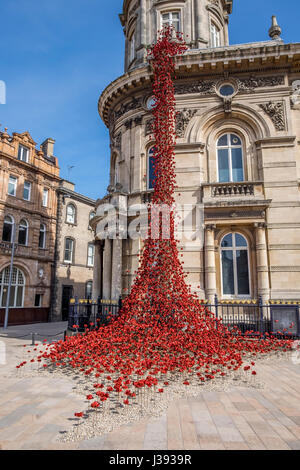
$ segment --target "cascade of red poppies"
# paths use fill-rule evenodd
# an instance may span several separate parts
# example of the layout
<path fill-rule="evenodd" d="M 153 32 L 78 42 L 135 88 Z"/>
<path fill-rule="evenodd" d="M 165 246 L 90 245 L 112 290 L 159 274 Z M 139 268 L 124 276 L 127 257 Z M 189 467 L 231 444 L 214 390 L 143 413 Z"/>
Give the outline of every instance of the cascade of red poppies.
<path fill-rule="evenodd" d="M 174 195 L 176 185 L 175 168 L 175 156 L 174 151 L 176 138 L 175 127 L 176 110 L 173 78 L 175 66 L 175 57 L 183 53 L 188 49 L 180 33 L 175 34 L 172 27 L 165 27 L 159 36 L 158 40 L 151 48 L 148 55 L 153 71 L 154 78 L 153 85 L 154 103 L 153 110 L 154 119 L 153 130 L 155 144 L 154 151 L 155 183 L 151 209 L 151 218 L 149 215 L 149 230 L 148 237 L 145 242 L 140 264 L 135 281 L 130 294 L 125 301 L 122 313 L 130 318 L 134 314 L 152 323 L 166 321 L 177 321 L 181 324 L 187 320 L 191 321 L 191 314 L 200 314 L 202 308 L 197 298 L 190 290 L 185 281 L 186 275 L 180 262 L 178 248 L 174 233 L 175 228 Z"/>
<path fill-rule="evenodd" d="M 125 300 L 120 316 L 108 325 L 74 336 L 50 345 L 33 360 L 47 367 L 79 371 L 93 381 L 94 392 L 86 396 L 94 409 L 109 398 L 121 399 L 125 405 L 132 403 L 144 388 L 155 390 L 158 385 L 160 394 L 171 382 L 181 380 L 182 384 L 201 383 L 232 374 L 244 367 L 245 373 L 255 366 L 254 359 L 262 354 L 268 354 L 281 350 L 285 351 L 291 348 L 291 341 L 280 340 L 268 335 L 256 335 L 259 339 L 255 340 L 247 335 L 243 336 L 237 329 L 230 331 L 207 310 L 185 282 L 186 275 L 180 262 L 177 244 L 174 234 L 174 219 L 175 161 L 174 156 L 175 138 L 175 103 L 173 79 L 175 55 L 184 53 L 186 46 L 179 33 L 174 40 L 172 28 L 166 28 L 149 52 L 149 59 L 152 65 L 154 77 L 153 91 L 155 98 L 153 113 L 155 119 L 153 131 L 155 139 L 155 188 L 152 202 L 154 206 L 167 205 L 170 209 L 170 238 L 164 239 L 163 228 L 169 221 L 163 217 L 153 217 L 150 221 L 156 223 L 159 236 L 146 238 L 139 268 L 131 292 Z M 23 367 L 27 361 L 23 361 L 17 368 Z M 244 365 L 245 360 L 252 365 Z"/>

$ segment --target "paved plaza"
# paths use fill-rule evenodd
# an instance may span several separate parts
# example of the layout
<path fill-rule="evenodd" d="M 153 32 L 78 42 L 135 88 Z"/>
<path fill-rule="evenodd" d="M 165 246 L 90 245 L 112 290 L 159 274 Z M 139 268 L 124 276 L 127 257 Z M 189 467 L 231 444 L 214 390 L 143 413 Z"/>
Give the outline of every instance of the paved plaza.
<path fill-rule="evenodd" d="M 17 449 L 54 449 L 157 450 L 192 450 L 196 449 L 229 450 L 300 450 L 300 364 L 290 361 L 256 363 L 259 380 L 265 384 L 265 388 L 233 387 L 225 392 L 209 391 L 199 392 L 199 396 L 184 398 L 170 403 L 169 409 L 158 418 L 150 418 L 128 425 L 122 426 L 107 434 L 78 442 L 65 443 L 57 442 L 57 437 L 72 427 L 76 420 L 73 413 L 86 409 L 87 405 L 84 397 L 74 393 L 74 382 L 69 378 L 51 377 L 47 374 L 31 377 L 14 374 L 16 364 L 24 359 L 24 344 L 31 345 L 31 338 L 15 338 L 23 332 L 39 331 L 45 338 L 64 330 L 65 323 L 46 325 L 39 325 L 9 328 L 7 337 L 3 337 L 3 330 L 0 331 L 0 340 L 5 344 L 7 363 L 0 366 L 0 450 Z"/>

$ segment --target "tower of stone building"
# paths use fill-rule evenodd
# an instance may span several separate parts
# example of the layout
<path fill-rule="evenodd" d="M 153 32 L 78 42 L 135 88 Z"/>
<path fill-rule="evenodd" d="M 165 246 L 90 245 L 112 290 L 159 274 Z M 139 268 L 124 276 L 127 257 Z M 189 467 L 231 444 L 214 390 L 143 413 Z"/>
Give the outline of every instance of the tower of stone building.
<path fill-rule="evenodd" d="M 281 29 L 273 16 L 268 38 L 269 21 L 266 17 L 266 41 L 229 46 L 228 23 L 233 4 L 231 0 L 125 0 L 120 18 L 125 37 L 125 73 L 106 87 L 99 99 L 99 114 L 109 129 L 111 154 L 110 184 L 107 189 L 107 195 L 97 203 L 97 214 L 92 223 L 96 233 L 97 250 L 95 259 L 94 296 L 116 299 L 130 290 L 138 264 L 138 257 L 143 241 L 129 238 L 106 239 L 99 231 L 104 217 L 104 205 L 110 203 L 122 214 L 134 205 L 150 201 L 154 183 L 152 150 L 154 143 L 151 133 L 152 73 L 146 58 L 148 46 L 155 41 L 158 30 L 167 22 L 183 33 L 189 49 L 185 55 L 176 59 L 176 74 L 175 89 L 177 114 L 176 123 L 177 143 L 175 148 L 177 185 L 176 199 L 179 204 L 191 204 L 203 207 L 204 219 L 199 236 L 182 238 L 180 245 L 189 282 L 201 298 L 212 300 L 216 294 L 222 299 L 279 299 L 300 300 L 300 199 L 299 195 L 300 167 L 299 159 L 300 115 L 297 83 L 300 83 L 299 44 L 284 44 L 280 37 Z M 134 220 L 134 210 L 128 216 L 128 224 Z"/>

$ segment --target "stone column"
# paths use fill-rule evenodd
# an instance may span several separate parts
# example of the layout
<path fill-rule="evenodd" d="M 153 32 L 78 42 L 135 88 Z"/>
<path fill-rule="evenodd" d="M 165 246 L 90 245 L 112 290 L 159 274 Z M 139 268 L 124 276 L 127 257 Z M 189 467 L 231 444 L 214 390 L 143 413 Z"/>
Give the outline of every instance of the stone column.
<path fill-rule="evenodd" d="M 103 257 L 103 298 L 106 299 L 110 299 L 111 295 L 111 285 L 112 263 L 112 240 L 106 238 L 105 243 Z"/>
<path fill-rule="evenodd" d="M 264 304 L 269 300 L 270 291 L 268 261 L 266 239 L 266 224 L 262 223 L 257 223 L 259 224 L 255 224 L 256 230 L 256 246 L 257 266 L 258 292 L 258 296 L 261 296 Z"/>
<path fill-rule="evenodd" d="M 94 300 L 98 300 L 96 299 L 101 295 L 102 275 L 101 269 L 102 261 L 102 250 L 101 241 L 96 239 L 95 244 L 94 266 L 93 273 L 93 292 L 92 296 Z"/>
<path fill-rule="evenodd" d="M 216 293 L 216 274 L 215 253 L 214 236 L 216 227 L 213 225 L 207 225 L 205 228 L 205 274 L 206 286 L 205 290 L 207 299 L 212 303 L 214 303 L 214 297 Z"/>
<path fill-rule="evenodd" d="M 111 295 L 111 300 L 118 300 L 122 292 L 122 240 L 118 238 L 113 240 L 112 267 L 112 272 Z"/>

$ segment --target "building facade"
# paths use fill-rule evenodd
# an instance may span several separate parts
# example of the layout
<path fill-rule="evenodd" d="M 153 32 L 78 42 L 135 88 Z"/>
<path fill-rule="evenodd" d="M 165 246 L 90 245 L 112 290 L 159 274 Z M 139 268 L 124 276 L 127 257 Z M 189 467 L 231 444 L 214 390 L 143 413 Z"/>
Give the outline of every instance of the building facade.
<path fill-rule="evenodd" d="M 0 133 L 0 232 L 1 236 L 0 247 L 0 325 L 3 324 L 5 308 L 7 300 L 12 244 L 13 240 L 16 245 L 13 268 L 10 298 L 9 324 L 15 324 L 39 321 L 47 321 L 50 307 L 52 272 L 55 248 L 57 196 L 56 189 L 59 184 L 59 170 L 57 158 L 53 154 L 54 140 L 48 138 L 41 146 L 40 150 L 36 150 L 36 144 L 28 132 L 20 133 L 13 133 L 11 137 L 6 130 Z"/>
<path fill-rule="evenodd" d="M 90 221 L 95 215 L 95 205 L 96 201 L 76 192 L 74 184 L 65 180 L 61 180 L 57 192 L 57 199 L 58 201 L 57 210 L 56 244 L 55 255 L 51 315 L 51 320 L 56 321 L 67 320 L 69 301 L 71 297 L 76 296 L 80 299 L 87 298 L 92 296 L 93 283 L 93 274 L 95 251 L 94 233 L 90 225 Z"/>
<path fill-rule="evenodd" d="M 112 240 L 99 235 L 103 217 L 103 206 L 108 203 L 123 211 L 135 204 L 140 204 L 150 200 L 153 189 L 153 169 L 152 150 L 154 143 L 151 131 L 153 101 L 151 87 L 152 73 L 146 58 L 148 46 L 154 42 L 158 31 L 165 24 L 170 24 L 183 33 L 189 48 L 186 54 L 176 59 L 176 76 L 175 87 L 177 115 L 176 122 L 177 142 L 176 146 L 177 204 L 202 204 L 204 216 L 201 241 L 183 239 L 180 243 L 188 281 L 201 299 L 213 300 L 216 293 L 220 299 L 257 299 L 260 295 L 265 302 L 271 300 L 300 300 L 300 178 L 300 108 L 299 104 L 300 66 L 300 44 L 285 44 L 281 39 L 281 29 L 273 16 L 268 41 L 247 44 L 229 45 L 228 24 L 233 4 L 233 0 L 125 0 L 120 18 L 125 37 L 125 73 L 110 84 L 99 98 L 99 114 L 109 129 L 111 144 L 111 161 L 110 184 L 107 195 L 97 202 L 97 214 L 92 223 L 96 236 L 94 295 L 102 293 L 104 298 L 116 299 L 130 291 L 143 241 L 117 238 Z"/>

